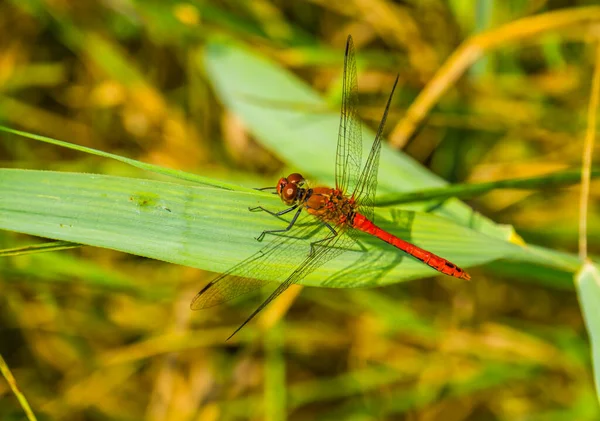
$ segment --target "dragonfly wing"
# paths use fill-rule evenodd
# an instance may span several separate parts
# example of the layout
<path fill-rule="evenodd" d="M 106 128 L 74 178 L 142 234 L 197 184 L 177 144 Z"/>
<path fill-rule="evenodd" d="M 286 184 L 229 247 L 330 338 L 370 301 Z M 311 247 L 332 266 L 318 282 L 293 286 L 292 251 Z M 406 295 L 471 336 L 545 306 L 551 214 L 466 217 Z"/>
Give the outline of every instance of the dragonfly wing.
<path fill-rule="evenodd" d="M 354 240 L 345 234 L 344 232 L 338 231 L 338 235 L 330 240 L 322 244 L 316 245 L 314 253 L 306 257 L 302 263 L 290 274 L 284 282 L 280 284 L 277 288 L 249 317 L 230 335 L 228 339 L 232 337 L 257 315 L 261 311 L 270 303 L 287 289 L 291 285 L 298 282 L 319 267 L 343 253 L 354 243 Z"/>
<path fill-rule="evenodd" d="M 359 206 L 359 211 L 370 220 L 373 220 L 374 214 L 374 204 L 377 185 L 378 170 L 383 130 L 386 122 L 392 98 L 398 82 L 398 76 L 397 76 L 388 100 L 372 147 L 357 185 L 353 193 L 353 195 Z"/>
<path fill-rule="evenodd" d="M 335 175 L 336 187 L 342 191 L 353 191 L 357 183 L 360 171 L 362 155 L 362 140 L 361 123 L 357 113 L 358 103 L 357 74 L 354 47 L 352 37 L 348 36 L 345 55 L 343 76 L 342 97 L 341 113 L 336 154 L 336 162 Z"/>
<path fill-rule="evenodd" d="M 238 332 L 248 323 L 261 311 L 272 301 L 285 291 L 292 283 L 286 281 L 278 286 L 276 290 L 255 310 L 227 339 L 228 340 L 230 339 Z"/>
<path fill-rule="evenodd" d="M 223 274 L 213 280 L 208 284 L 195 296 L 190 305 L 192 310 L 198 310 L 208 308 L 222 304 L 239 296 L 253 292 L 259 289 L 269 282 L 265 281 L 227 274 Z"/>
<path fill-rule="evenodd" d="M 280 235 L 269 235 L 270 241 L 259 251 L 234 266 L 226 272 L 213 280 L 200 291 L 193 299 L 190 306 L 193 311 L 219 305 L 230 300 L 257 290 L 268 283 L 267 279 L 286 279 L 289 275 L 300 263 L 310 250 L 309 241 L 321 228 L 312 224 L 307 225 L 303 222 L 314 218 L 305 213 L 296 224 L 295 228 L 288 236 Z"/>

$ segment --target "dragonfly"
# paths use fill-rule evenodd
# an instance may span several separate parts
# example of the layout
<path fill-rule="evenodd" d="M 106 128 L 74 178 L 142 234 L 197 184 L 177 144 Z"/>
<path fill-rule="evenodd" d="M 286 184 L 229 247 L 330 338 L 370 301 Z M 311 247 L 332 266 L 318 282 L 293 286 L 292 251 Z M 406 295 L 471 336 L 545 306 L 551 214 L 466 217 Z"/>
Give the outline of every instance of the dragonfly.
<path fill-rule="evenodd" d="M 190 305 L 193 311 L 218 305 L 237 297 L 255 291 L 270 282 L 261 280 L 268 266 L 271 279 L 282 279 L 281 283 L 261 305 L 231 334 L 230 339 L 262 310 L 289 287 L 360 242 L 359 235 L 365 233 L 378 238 L 436 270 L 447 275 L 467 280 L 471 277 L 461 268 L 445 259 L 393 235 L 374 224 L 374 206 L 380 153 L 382 144 L 382 136 L 392 98 L 398 82 L 397 76 L 386 104 L 371 150 L 361 171 L 362 157 L 362 137 L 361 124 L 358 114 L 358 94 L 355 52 L 352 37 L 348 36 L 346 44 L 343 74 L 341 114 L 338 136 L 335 164 L 335 187 L 316 186 L 311 188 L 302 174 L 296 173 L 280 178 L 276 186 L 257 189 L 262 190 L 272 189 L 287 207 L 280 211 L 273 211 L 261 206 L 251 207 L 249 211 L 262 211 L 279 218 L 288 213 L 295 212 L 287 227 L 275 230 L 265 230 L 256 239 L 261 242 L 267 235 L 273 236 L 272 240 L 261 250 L 211 281 L 195 296 Z M 314 218 L 325 232 L 321 239 L 309 243 L 308 254 L 294 267 L 284 263 L 298 261 L 298 241 L 304 241 L 314 233 L 314 224 L 309 224 L 294 230 L 294 236 L 286 235 L 294 226 L 303 210 Z"/>

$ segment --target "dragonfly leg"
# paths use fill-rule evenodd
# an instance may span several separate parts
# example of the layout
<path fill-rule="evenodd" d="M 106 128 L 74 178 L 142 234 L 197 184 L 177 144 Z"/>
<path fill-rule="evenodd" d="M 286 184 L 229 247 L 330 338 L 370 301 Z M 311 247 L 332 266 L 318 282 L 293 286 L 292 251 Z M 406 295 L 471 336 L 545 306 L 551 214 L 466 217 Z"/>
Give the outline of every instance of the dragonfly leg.
<path fill-rule="evenodd" d="M 261 188 L 254 188 L 254 190 L 261 191 L 270 190 L 275 189 L 276 191 L 277 187 L 263 187 Z M 273 194 L 277 194 L 276 192 Z"/>
<path fill-rule="evenodd" d="M 298 207 L 300 205 L 296 204 L 289 208 L 278 212 L 274 212 L 267 209 L 261 206 L 253 207 L 249 207 L 248 210 L 253 212 L 256 211 L 263 211 L 268 213 L 276 217 L 286 214 L 292 211 Z"/>
<path fill-rule="evenodd" d="M 314 247 L 316 244 L 324 242 L 330 240 L 334 238 L 338 235 L 338 233 L 332 226 L 327 223 L 322 223 L 331 231 L 331 235 L 320 240 L 315 241 L 310 243 L 310 248 L 309 257 L 313 255 L 315 251 Z"/>
<path fill-rule="evenodd" d="M 302 210 L 302 208 L 299 208 L 292 219 L 287 227 L 283 229 L 273 230 L 265 230 L 255 239 L 258 241 L 262 241 L 265 235 L 269 233 L 269 234 L 289 231 L 293 226 Z M 261 207 L 253 208 L 255 209 L 259 208 L 277 217 L 284 214 L 296 209 L 299 205 L 294 205 L 294 206 L 286 210 L 275 213 Z"/>

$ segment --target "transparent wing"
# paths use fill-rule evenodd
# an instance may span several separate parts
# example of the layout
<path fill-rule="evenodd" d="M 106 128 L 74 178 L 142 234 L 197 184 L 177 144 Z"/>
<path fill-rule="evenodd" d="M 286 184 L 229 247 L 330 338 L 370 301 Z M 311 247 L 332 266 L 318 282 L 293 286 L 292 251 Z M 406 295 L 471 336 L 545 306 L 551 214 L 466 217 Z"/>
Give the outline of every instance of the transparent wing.
<path fill-rule="evenodd" d="M 213 280 L 208 284 L 195 296 L 190 305 L 192 310 L 198 310 L 208 308 L 222 304 L 237 297 L 256 291 L 268 283 L 267 281 L 239 276 L 231 274 L 246 265 L 249 273 L 253 273 L 258 269 L 260 265 L 265 265 L 265 259 L 259 252 L 231 268 L 227 273 L 222 274 Z"/>
<path fill-rule="evenodd" d="M 290 274 L 286 280 L 279 285 L 276 289 L 248 318 L 230 335 L 228 339 L 232 337 L 257 315 L 261 311 L 272 301 L 285 291 L 291 285 L 299 281 L 319 267 L 343 253 L 354 243 L 354 240 L 343 232 L 338 231 L 338 235 L 330 240 L 315 246 L 315 252 L 311 255 L 307 256 L 301 264 Z"/>
<path fill-rule="evenodd" d="M 314 239 L 314 235 L 320 228 L 317 224 L 312 224 L 298 227 L 292 231 L 291 236 L 276 236 L 264 247 L 258 252 L 233 267 L 227 272 L 219 276 L 212 281 L 197 294 L 192 301 L 190 307 L 194 310 L 202 309 L 218 305 L 242 295 L 255 291 L 270 282 L 259 279 L 264 276 L 267 266 L 272 279 L 286 279 L 275 290 L 267 300 L 259 306 L 231 336 L 236 333 L 274 299 L 287 289 L 290 285 L 299 281 L 326 262 L 336 257 L 352 245 L 352 239 L 339 230 L 337 236 L 325 242 L 315 245 L 315 252 L 309 256 L 310 241 Z M 305 248 L 305 252 L 298 253 L 299 248 Z M 305 215 L 312 219 L 311 215 Z"/>
<path fill-rule="evenodd" d="M 387 117 L 394 92 L 397 85 L 399 76 L 397 76 L 385 108 L 374 142 L 355 190 L 352 196 L 357 201 L 359 212 L 372 221 L 374 216 L 374 203 L 377 186 L 377 182 L 382 136 Z"/>
<path fill-rule="evenodd" d="M 357 76 L 356 64 L 353 40 L 351 36 L 348 36 L 345 55 L 343 77 L 342 98 L 341 113 L 336 154 L 336 162 L 335 175 L 336 187 L 344 192 L 351 192 L 356 187 L 361 166 L 362 152 L 362 142 L 361 123 L 357 115 L 358 101 Z"/>
<path fill-rule="evenodd" d="M 285 279 L 303 259 L 304 254 L 298 255 L 298 250 L 304 250 L 307 255 L 310 249 L 310 239 L 319 229 L 319 224 L 306 225 L 305 221 L 310 221 L 314 219 L 305 213 L 287 235 L 272 235 L 268 234 L 266 244 L 262 249 L 234 266 L 213 280 L 207 285 L 195 296 L 190 305 L 191 309 L 196 310 L 216 306 L 240 296 L 250 293 L 260 288 L 270 282 L 264 280 L 268 268 L 268 274 L 270 279 Z"/>

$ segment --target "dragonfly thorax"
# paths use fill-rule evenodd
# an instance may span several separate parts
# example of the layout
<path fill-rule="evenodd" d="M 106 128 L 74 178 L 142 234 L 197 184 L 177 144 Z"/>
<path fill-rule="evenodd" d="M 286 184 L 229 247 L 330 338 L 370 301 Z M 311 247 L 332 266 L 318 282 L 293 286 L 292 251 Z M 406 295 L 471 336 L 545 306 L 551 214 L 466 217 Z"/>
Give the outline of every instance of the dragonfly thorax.
<path fill-rule="evenodd" d="M 303 176 L 297 173 L 293 173 L 286 177 L 282 177 L 277 184 L 277 192 L 283 202 L 290 206 L 301 204 L 311 214 L 329 223 L 339 224 L 352 223 L 356 210 L 356 205 L 353 198 L 344 195 L 341 190 L 324 187 L 309 188 Z"/>
<path fill-rule="evenodd" d="M 356 204 L 353 198 L 347 196 L 340 190 L 336 188 L 322 187 L 316 187 L 308 190 L 304 200 L 304 208 L 311 214 L 317 217 L 325 222 L 337 225 L 349 224 L 351 225 L 356 213 Z"/>

